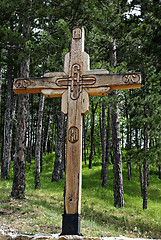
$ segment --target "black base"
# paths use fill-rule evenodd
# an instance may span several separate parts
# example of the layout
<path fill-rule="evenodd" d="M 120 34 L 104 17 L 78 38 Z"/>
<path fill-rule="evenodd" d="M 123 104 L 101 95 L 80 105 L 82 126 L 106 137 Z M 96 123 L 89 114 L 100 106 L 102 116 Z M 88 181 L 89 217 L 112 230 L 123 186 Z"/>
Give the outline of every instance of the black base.
<path fill-rule="evenodd" d="M 62 217 L 63 217 L 62 226 L 62 231 L 61 235 L 77 235 L 82 236 L 82 234 L 80 232 L 80 214 L 63 214 Z"/>

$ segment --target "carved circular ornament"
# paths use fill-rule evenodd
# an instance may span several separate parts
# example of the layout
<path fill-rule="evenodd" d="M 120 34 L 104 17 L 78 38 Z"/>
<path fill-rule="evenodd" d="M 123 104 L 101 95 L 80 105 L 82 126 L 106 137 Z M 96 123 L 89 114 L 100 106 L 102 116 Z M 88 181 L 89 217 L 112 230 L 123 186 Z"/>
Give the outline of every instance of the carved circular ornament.
<path fill-rule="evenodd" d="M 69 128 L 68 133 L 68 139 L 70 143 L 76 143 L 79 139 L 79 129 L 77 127 L 73 126 Z"/>
<path fill-rule="evenodd" d="M 135 83 L 139 82 L 140 78 L 141 77 L 137 74 L 125 74 L 122 79 L 124 83 Z"/>
<path fill-rule="evenodd" d="M 26 88 L 30 86 L 31 84 L 32 86 L 32 82 L 28 79 L 18 79 L 14 82 L 14 86 L 17 88 Z"/>

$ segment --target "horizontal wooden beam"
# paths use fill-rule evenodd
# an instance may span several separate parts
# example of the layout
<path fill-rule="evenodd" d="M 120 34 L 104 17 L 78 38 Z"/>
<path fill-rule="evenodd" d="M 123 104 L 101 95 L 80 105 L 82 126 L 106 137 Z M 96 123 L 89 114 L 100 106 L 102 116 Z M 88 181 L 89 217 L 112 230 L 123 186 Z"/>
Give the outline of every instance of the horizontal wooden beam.
<path fill-rule="evenodd" d="M 67 88 L 67 86 L 61 86 L 61 87 L 56 84 L 56 80 L 60 77 L 63 77 L 65 74 L 62 73 L 62 75 L 58 75 L 53 77 L 33 78 L 24 79 L 22 78 L 15 79 L 13 85 L 13 90 L 15 93 L 16 94 L 20 94 L 37 93 L 41 93 L 42 90 L 52 89 L 53 91 L 66 90 Z"/>
<path fill-rule="evenodd" d="M 125 89 L 136 88 L 140 88 L 141 86 L 141 75 L 140 73 L 120 74 L 105 74 L 97 73 L 99 74 L 94 74 L 94 71 L 92 75 L 93 76 L 96 78 L 96 83 L 88 87 L 91 88 L 98 88 L 109 87 L 112 89 Z M 88 77 L 88 75 L 83 75 L 83 79 L 84 78 Z M 92 73 L 89 70 L 90 74 Z"/>
<path fill-rule="evenodd" d="M 98 88 L 97 86 L 97 88 L 93 88 L 89 87 L 90 88 L 86 87 L 88 88 L 84 88 L 88 93 L 90 96 L 103 96 L 107 95 L 110 91 L 110 87 L 102 87 Z"/>
<path fill-rule="evenodd" d="M 41 92 L 45 97 L 50 98 L 58 97 L 62 97 L 62 94 L 66 91 L 63 89 L 54 89 L 56 90 L 50 89 L 44 89 L 42 90 L 41 91 Z"/>
<path fill-rule="evenodd" d="M 121 90 L 122 88 L 122 90 L 126 89 L 130 89 L 141 88 L 141 84 L 140 83 L 138 84 L 134 84 L 120 85 L 114 85 L 110 87 L 110 90 Z"/>

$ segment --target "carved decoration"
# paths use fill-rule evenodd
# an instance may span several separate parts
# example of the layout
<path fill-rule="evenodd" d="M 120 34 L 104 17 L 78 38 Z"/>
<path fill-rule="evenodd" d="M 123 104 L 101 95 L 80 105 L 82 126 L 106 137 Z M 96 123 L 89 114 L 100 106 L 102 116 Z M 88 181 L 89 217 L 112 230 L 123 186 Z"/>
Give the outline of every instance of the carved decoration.
<path fill-rule="evenodd" d="M 68 130 L 68 139 L 70 143 L 76 143 L 79 139 L 79 129 L 77 127 L 73 126 L 69 128 L 71 129 Z"/>
<path fill-rule="evenodd" d="M 76 63 L 72 65 L 71 72 L 71 77 L 65 76 L 62 78 L 58 78 L 55 83 L 60 87 L 66 86 L 70 86 L 70 96 L 72 100 L 77 100 L 79 98 L 80 94 L 82 91 L 83 86 L 86 86 L 95 84 L 96 80 L 97 79 L 93 76 L 81 76 L 81 66 L 78 64 Z"/>
<path fill-rule="evenodd" d="M 70 95 L 71 99 L 75 100 L 79 98 L 80 92 L 82 92 L 82 87 L 80 83 L 81 69 L 80 65 L 79 64 L 75 64 L 72 66 L 71 75 L 71 90 Z"/>
<path fill-rule="evenodd" d="M 60 87 L 66 86 L 70 85 L 68 83 L 68 76 L 63 78 L 58 78 L 55 83 L 56 83 L 56 85 Z"/>
<path fill-rule="evenodd" d="M 82 33 L 81 28 L 77 27 L 73 29 L 73 37 L 72 35 L 73 39 L 81 39 L 82 35 Z"/>
<path fill-rule="evenodd" d="M 32 86 L 32 82 L 28 79 L 18 79 L 14 82 L 14 86 L 17 88 L 28 88 L 31 84 Z"/>
<path fill-rule="evenodd" d="M 140 81 L 140 76 L 137 74 L 125 74 L 122 79 L 124 83 L 136 83 Z"/>

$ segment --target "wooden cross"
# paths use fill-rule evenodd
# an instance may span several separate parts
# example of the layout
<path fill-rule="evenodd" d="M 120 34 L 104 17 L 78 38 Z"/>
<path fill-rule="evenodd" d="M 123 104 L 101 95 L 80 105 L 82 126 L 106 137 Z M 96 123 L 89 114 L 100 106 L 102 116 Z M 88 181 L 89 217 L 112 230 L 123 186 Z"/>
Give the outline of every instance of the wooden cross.
<path fill-rule="evenodd" d="M 122 89 L 141 88 L 141 73 L 117 74 L 111 74 L 106 70 L 90 70 L 89 59 L 89 55 L 84 50 L 84 29 L 79 27 L 75 27 L 72 33 L 71 48 L 70 53 L 66 53 L 64 64 L 64 72 L 53 72 L 45 74 L 42 78 L 15 79 L 13 89 L 16 94 L 38 93 L 42 93 L 47 97 L 62 97 L 61 105 L 61 109 L 64 114 L 68 116 L 67 131 L 66 162 L 65 164 L 66 168 L 65 184 L 64 205 L 63 223 L 62 232 L 63 235 L 80 235 L 80 224 L 81 202 L 82 171 L 82 121 L 83 115 L 87 114 L 89 109 L 89 96 L 98 96 L 107 95 L 112 90 Z"/>

